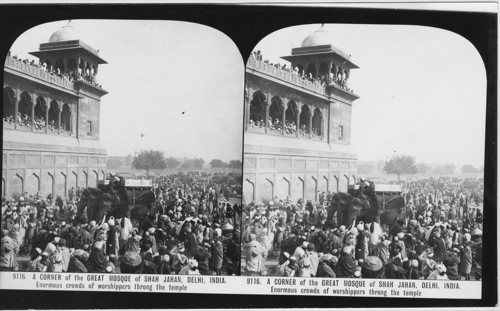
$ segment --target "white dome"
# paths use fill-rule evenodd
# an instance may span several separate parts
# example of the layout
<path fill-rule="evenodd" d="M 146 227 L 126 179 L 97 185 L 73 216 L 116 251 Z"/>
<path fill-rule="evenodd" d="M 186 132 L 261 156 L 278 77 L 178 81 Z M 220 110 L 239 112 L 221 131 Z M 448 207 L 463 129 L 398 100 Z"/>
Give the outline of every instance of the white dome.
<path fill-rule="evenodd" d="M 77 28 L 72 25 L 69 21 L 66 25 L 52 34 L 49 40 L 49 43 L 60 42 L 64 41 L 77 40 L 81 40 L 81 37 L 79 32 Z"/>
<path fill-rule="evenodd" d="M 325 30 L 323 26 L 320 26 L 322 27 L 307 37 L 302 41 L 301 47 L 307 47 L 323 45 L 329 45 L 333 44 L 331 42 L 330 33 Z"/>

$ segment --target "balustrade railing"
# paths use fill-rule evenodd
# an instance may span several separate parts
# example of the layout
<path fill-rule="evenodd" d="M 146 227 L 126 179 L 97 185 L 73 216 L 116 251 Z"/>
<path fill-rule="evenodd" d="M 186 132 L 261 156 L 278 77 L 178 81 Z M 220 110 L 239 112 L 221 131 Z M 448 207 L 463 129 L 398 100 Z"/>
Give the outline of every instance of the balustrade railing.
<path fill-rule="evenodd" d="M 74 90 L 74 83 L 65 77 L 61 77 L 54 73 L 49 72 L 44 69 L 39 67 L 35 65 L 32 65 L 21 60 L 12 58 L 13 57 L 7 57 L 5 63 L 5 67 L 11 68 L 20 71 L 29 75 L 46 81 L 71 90 Z"/>
<path fill-rule="evenodd" d="M 315 92 L 325 95 L 326 93 L 326 87 L 318 81 L 313 81 L 303 76 L 298 75 L 293 73 L 289 70 L 278 68 L 270 64 L 263 61 L 258 60 L 252 57 L 247 61 L 247 67 L 258 71 L 263 72 L 280 79 L 294 84 L 308 89 Z M 342 86 L 332 81 L 329 85 L 350 93 L 354 94 L 352 90 L 346 87 Z"/>

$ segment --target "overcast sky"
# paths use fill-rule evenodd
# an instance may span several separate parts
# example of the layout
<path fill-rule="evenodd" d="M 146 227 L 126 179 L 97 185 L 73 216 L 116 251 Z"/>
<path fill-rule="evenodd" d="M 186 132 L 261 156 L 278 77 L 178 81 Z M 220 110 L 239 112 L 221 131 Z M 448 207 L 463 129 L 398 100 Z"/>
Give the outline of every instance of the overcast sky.
<path fill-rule="evenodd" d="M 201 157 L 208 161 L 215 158 L 224 160 L 241 159 L 242 150 L 243 94 L 244 76 L 243 61 L 235 43 L 224 34 L 207 26 L 191 23 L 172 21 L 72 20 L 72 24 L 77 27 L 83 41 L 95 48 L 108 63 L 100 66 L 97 80 L 109 93 L 102 98 L 101 107 L 100 137 L 109 155 L 127 155 L 143 149 L 163 150 L 167 156 L 182 157 Z M 12 54 L 33 59 L 27 52 L 38 50 L 39 44 L 48 42 L 51 34 L 67 24 L 67 20 L 40 25 L 31 29 L 18 38 L 12 47 Z"/>
<path fill-rule="evenodd" d="M 142 149 L 160 149 L 175 157 L 202 157 L 206 160 L 217 158 L 226 160 L 241 158 L 243 99 L 243 61 L 234 43 L 222 33 L 206 26 L 182 22 L 74 20 L 84 41 L 100 51 L 100 55 L 110 63 L 99 68 L 98 81 L 110 94 L 103 96 L 101 108 L 101 139 L 110 155 L 126 155 Z M 414 26 L 326 24 L 332 44 L 346 52 L 360 68 L 351 72 L 350 86 L 361 98 L 355 101 L 353 106 L 351 142 L 361 160 L 380 160 L 395 154 L 414 155 L 418 162 L 466 164 L 483 166 L 486 98 L 486 79 L 484 65 L 478 53 L 470 42 L 455 33 L 435 28 Z M 289 55 L 292 47 L 298 47 L 304 38 L 318 29 L 320 24 L 287 28 L 269 35 L 256 46 L 270 61 L 284 63 L 280 56 Z M 51 34 L 67 23 L 63 21 L 41 25 L 28 31 L 13 44 L 12 53 L 27 58 L 26 52 L 37 50 L 40 43 L 47 42 Z"/>
<path fill-rule="evenodd" d="M 484 163 L 485 117 L 486 109 L 486 73 L 481 57 L 473 45 L 466 39 L 452 32 L 435 28 L 416 26 L 326 24 L 325 28 L 330 34 L 332 44 L 347 53 L 360 68 L 351 71 L 349 85 L 360 98 L 353 103 L 351 143 L 358 154 L 359 160 L 384 160 L 394 154 L 414 155 L 417 162 L 440 163 L 454 163 L 458 168 L 465 163 L 481 167 Z M 320 23 L 287 28 L 270 34 L 255 47 L 263 52 L 264 58 L 274 62 L 286 63 L 279 56 L 290 55 L 292 47 L 300 47 L 302 40 L 319 28 Z"/>

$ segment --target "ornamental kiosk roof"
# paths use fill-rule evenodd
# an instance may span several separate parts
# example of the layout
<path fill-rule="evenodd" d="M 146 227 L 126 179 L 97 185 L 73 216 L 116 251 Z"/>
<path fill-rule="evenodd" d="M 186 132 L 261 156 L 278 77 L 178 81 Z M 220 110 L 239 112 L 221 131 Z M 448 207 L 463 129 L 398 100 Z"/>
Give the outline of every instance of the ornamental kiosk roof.
<path fill-rule="evenodd" d="M 334 46 L 330 42 L 331 38 L 329 34 L 322 25 L 319 29 L 307 37 L 302 41 L 301 47 L 293 48 L 290 56 L 286 56 L 280 57 L 286 60 L 291 62 L 298 59 L 312 55 L 316 55 L 321 54 L 327 56 L 331 55 L 331 57 L 336 58 L 342 61 L 347 68 L 351 69 L 356 68 L 360 68 L 352 62 L 349 55 Z"/>

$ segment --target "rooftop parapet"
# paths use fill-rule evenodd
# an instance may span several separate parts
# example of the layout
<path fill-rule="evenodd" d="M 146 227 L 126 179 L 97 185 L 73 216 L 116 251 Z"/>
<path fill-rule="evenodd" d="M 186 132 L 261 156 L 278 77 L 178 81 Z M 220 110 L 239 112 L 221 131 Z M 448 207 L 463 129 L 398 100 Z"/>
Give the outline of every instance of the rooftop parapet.
<path fill-rule="evenodd" d="M 21 72 L 33 77 L 40 79 L 67 89 L 73 91 L 74 91 L 74 82 L 70 81 L 67 77 L 63 76 L 59 76 L 55 73 L 50 72 L 42 67 L 28 63 L 27 63 L 22 60 L 11 57 L 7 57 L 5 63 L 5 67 Z"/>

